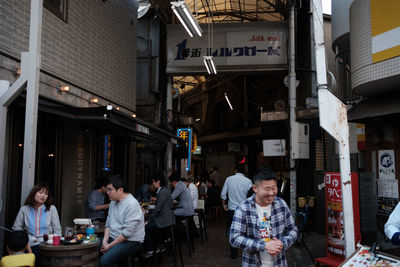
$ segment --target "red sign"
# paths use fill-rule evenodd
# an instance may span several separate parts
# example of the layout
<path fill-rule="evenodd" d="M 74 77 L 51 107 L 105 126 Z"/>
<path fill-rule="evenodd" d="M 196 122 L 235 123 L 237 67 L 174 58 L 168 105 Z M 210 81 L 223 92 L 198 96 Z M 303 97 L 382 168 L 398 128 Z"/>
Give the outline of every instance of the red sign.
<path fill-rule="evenodd" d="M 331 255 L 332 256 L 344 259 L 345 257 L 345 247 L 344 225 L 341 183 L 340 173 L 325 173 L 325 187 L 326 209 L 326 221 L 327 241 L 327 256 Z M 353 200 L 354 228 L 355 232 L 355 243 L 359 242 L 361 238 L 360 232 L 358 190 L 358 173 L 351 173 L 351 180 Z"/>

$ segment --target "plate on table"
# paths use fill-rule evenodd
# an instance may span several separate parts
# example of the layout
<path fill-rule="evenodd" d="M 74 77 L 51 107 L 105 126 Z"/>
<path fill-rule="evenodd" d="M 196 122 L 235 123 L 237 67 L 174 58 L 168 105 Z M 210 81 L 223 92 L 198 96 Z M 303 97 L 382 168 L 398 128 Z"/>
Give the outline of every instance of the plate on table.
<path fill-rule="evenodd" d="M 66 245 L 75 245 L 80 244 L 84 241 L 83 240 L 79 240 L 73 239 L 71 240 L 62 240 L 62 243 Z"/>

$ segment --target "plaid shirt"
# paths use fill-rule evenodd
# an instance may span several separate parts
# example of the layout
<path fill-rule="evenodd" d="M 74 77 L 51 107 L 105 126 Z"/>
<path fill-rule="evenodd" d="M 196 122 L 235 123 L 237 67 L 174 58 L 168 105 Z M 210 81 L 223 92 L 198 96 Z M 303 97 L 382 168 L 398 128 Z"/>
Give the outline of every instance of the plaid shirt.
<path fill-rule="evenodd" d="M 230 242 L 232 246 L 243 249 L 242 264 L 243 267 L 257 267 L 261 266 L 260 251 L 264 251 L 265 243 L 260 236 L 260 230 L 258 224 L 258 217 L 255 202 L 255 194 L 253 196 L 247 199 L 238 206 L 235 212 L 230 231 Z M 278 255 L 274 257 L 274 266 L 287 266 L 286 258 L 284 251 L 294 243 L 297 237 L 297 230 L 293 218 L 287 205 L 284 200 L 278 197 L 275 197 L 271 209 L 272 236 L 280 240 L 283 244 L 283 249 Z"/>

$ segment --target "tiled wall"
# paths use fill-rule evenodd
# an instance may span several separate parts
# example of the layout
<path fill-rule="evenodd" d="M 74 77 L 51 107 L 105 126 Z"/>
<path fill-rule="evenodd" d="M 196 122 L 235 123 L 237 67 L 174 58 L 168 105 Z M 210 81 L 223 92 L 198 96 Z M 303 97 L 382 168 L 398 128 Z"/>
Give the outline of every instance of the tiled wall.
<path fill-rule="evenodd" d="M 134 0 L 68 0 L 68 15 L 67 24 L 43 7 L 42 48 L 42 69 L 113 102 L 131 109 L 135 111 L 136 56 L 137 8 L 139 4 Z M 19 58 L 22 51 L 28 51 L 29 33 L 30 1 L 26 0 L 0 0 L 0 51 L 8 55 Z"/>
<path fill-rule="evenodd" d="M 397 75 L 400 75 L 400 57 L 396 57 L 373 64 L 372 63 L 371 23 L 370 14 L 370 0 L 355 0 L 351 6 L 350 11 L 350 36 L 351 58 L 352 80 L 352 85 L 353 89 L 359 87 L 369 82 Z M 378 94 L 380 89 L 376 88 L 376 94 Z M 362 92 L 362 87 L 359 91 L 360 95 Z"/>

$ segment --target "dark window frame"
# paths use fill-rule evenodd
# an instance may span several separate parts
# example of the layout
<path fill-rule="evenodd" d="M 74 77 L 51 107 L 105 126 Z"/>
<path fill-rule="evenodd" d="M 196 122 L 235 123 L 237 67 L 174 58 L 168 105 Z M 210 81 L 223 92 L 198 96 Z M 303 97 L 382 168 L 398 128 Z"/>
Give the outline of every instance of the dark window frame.
<path fill-rule="evenodd" d="M 43 2 L 43 6 L 52 13 L 66 23 L 67 23 L 68 13 L 68 0 L 44 0 Z"/>

